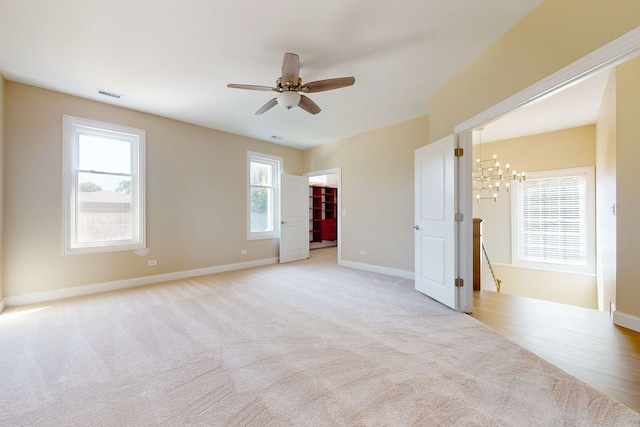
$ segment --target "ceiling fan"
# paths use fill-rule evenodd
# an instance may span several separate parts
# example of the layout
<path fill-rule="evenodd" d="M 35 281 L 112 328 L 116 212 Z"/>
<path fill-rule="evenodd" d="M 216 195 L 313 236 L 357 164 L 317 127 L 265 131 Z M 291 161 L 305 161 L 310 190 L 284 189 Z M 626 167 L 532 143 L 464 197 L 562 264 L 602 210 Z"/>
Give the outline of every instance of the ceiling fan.
<path fill-rule="evenodd" d="M 299 58 L 297 54 L 289 53 L 285 53 L 282 68 L 282 76 L 278 78 L 275 87 L 255 85 L 235 84 L 228 84 L 227 87 L 242 89 L 262 91 L 269 91 L 278 92 L 277 96 L 269 101 L 254 114 L 259 115 L 269 110 L 277 104 L 279 104 L 288 109 L 298 106 L 304 110 L 312 114 L 318 114 L 321 110 L 316 103 L 306 96 L 300 93 L 312 93 L 336 89 L 353 85 L 355 82 L 355 77 L 346 77 L 321 80 L 311 82 L 303 84 L 299 74 Z"/>

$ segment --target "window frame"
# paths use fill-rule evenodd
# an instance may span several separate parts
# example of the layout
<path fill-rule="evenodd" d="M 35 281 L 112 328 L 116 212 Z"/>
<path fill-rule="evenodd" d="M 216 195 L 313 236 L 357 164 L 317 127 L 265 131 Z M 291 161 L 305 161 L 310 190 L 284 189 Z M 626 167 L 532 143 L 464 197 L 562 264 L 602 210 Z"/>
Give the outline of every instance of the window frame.
<path fill-rule="evenodd" d="M 593 167 L 572 168 L 534 172 L 527 172 L 526 181 L 541 179 L 557 178 L 584 175 L 585 179 L 585 219 L 584 217 L 586 250 L 584 265 L 575 265 L 551 262 L 534 261 L 523 259 L 519 252 L 519 232 L 521 221 L 520 217 L 521 211 L 520 201 L 521 187 L 522 183 L 516 181 L 512 187 L 511 204 L 512 208 L 511 233 L 512 255 L 512 265 L 548 270 L 592 274 L 596 273 L 595 250 L 596 246 L 595 235 L 595 183 Z"/>
<path fill-rule="evenodd" d="M 253 240 L 272 239 L 279 238 L 280 234 L 280 188 L 281 175 L 283 164 L 283 159 L 282 157 L 251 151 L 247 151 L 247 170 L 246 174 L 247 180 L 247 240 Z M 273 210 L 271 213 L 272 230 L 268 231 L 251 231 L 251 190 L 253 186 L 251 183 L 251 163 L 254 162 L 266 163 L 273 167 L 273 184 L 269 188 L 273 188 Z"/>
<path fill-rule="evenodd" d="M 146 134 L 145 130 L 83 118 L 63 114 L 63 186 L 64 254 L 74 254 L 108 252 L 132 250 L 142 250 L 146 248 L 146 230 L 145 219 L 146 215 L 145 196 L 145 156 Z M 77 200 L 79 165 L 79 148 L 80 135 L 93 135 L 131 142 L 131 198 L 132 238 L 127 240 L 92 242 L 78 242 L 76 222 L 77 218 Z"/>

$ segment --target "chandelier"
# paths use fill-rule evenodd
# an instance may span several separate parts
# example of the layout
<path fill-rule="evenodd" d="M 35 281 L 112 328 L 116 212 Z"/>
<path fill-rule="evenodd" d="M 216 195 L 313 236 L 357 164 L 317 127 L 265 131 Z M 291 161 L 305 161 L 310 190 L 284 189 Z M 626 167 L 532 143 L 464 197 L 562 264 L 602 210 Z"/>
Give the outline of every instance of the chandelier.
<path fill-rule="evenodd" d="M 484 199 L 492 199 L 496 202 L 500 189 L 504 188 L 509 192 L 511 180 L 521 182 L 526 179 L 526 171 L 518 172 L 515 170 L 511 170 L 509 162 L 502 169 L 495 153 L 492 158 L 486 159 L 479 158 L 477 159 L 472 172 L 473 192 L 477 202 Z M 479 153 L 481 157 L 481 133 L 482 129 L 479 129 Z"/>

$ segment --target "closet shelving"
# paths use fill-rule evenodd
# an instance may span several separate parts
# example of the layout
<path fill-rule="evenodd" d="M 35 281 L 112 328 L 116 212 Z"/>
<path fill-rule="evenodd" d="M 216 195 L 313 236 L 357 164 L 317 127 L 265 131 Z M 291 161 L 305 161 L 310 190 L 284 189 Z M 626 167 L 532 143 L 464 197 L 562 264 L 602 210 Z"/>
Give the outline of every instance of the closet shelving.
<path fill-rule="evenodd" d="M 310 200 L 309 204 L 310 212 L 309 216 L 310 222 L 310 243 L 320 246 L 330 246 L 336 244 L 337 234 L 337 188 L 326 186 L 309 186 L 309 196 Z"/>

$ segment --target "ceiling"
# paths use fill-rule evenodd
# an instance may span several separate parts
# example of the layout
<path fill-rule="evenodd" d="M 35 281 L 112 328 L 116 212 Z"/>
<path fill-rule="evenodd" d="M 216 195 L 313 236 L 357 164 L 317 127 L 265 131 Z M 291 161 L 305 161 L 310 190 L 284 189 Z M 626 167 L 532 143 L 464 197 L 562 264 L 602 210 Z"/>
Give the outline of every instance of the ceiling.
<path fill-rule="evenodd" d="M 292 0 L 44 0 L 36 2 L 20 0 L 0 0 L 0 74 L 11 80 L 279 144 L 304 149 L 426 115 L 430 96 L 531 10 L 541 0 L 396 0 L 328 0 L 303 2 Z M 288 111 L 278 106 L 259 116 L 253 114 L 275 94 L 227 88 L 228 83 L 274 86 L 280 74 L 285 51 L 300 55 L 302 82 L 355 75 L 355 86 L 307 95 L 323 109 L 315 116 L 297 108 Z M 98 94 L 98 89 L 122 95 L 118 100 Z"/>
<path fill-rule="evenodd" d="M 481 143 L 491 142 L 588 125 L 596 123 L 609 76 L 609 70 L 604 70 L 589 76 L 575 83 L 562 88 L 551 94 L 514 111 L 490 123 L 483 126 L 481 134 Z M 474 143 L 480 142 L 477 138 Z"/>

